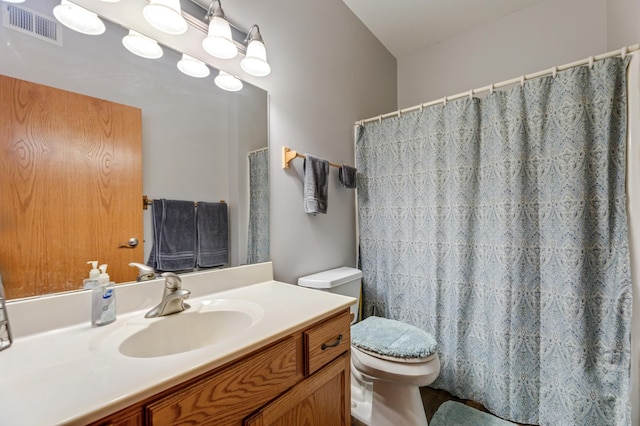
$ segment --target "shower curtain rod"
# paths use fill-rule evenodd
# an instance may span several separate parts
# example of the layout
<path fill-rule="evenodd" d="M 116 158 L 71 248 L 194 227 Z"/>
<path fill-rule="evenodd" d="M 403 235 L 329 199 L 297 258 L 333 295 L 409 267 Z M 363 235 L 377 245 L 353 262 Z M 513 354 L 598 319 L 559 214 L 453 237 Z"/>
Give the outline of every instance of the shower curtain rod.
<path fill-rule="evenodd" d="M 400 117 L 402 114 L 422 109 L 431 106 L 457 99 L 467 96 L 473 99 L 473 95 L 485 92 L 492 92 L 497 89 L 519 83 L 524 86 L 525 81 L 534 79 L 549 75 L 555 76 L 557 72 L 580 66 L 587 65 L 592 66 L 594 62 L 620 55 L 624 58 L 628 54 L 640 50 L 640 44 L 635 44 L 620 49 L 567 64 L 530 74 L 526 74 L 519 77 L 486 86 L 457 94 L 452 96 L 448 96 L 429 102 L 398 110 L 355 122 L 356 127 L 361 126 L 364 124 L 392 117 Z"/>

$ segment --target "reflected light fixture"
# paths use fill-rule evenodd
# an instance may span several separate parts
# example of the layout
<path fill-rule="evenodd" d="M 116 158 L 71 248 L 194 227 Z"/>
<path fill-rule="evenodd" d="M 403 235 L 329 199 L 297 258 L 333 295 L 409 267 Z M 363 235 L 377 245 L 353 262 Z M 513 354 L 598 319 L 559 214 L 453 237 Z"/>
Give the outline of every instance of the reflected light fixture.
<path fill-rule="evenodd" d="M 186 54 L 182 54 L 182 58 L 177 64 L 177 68 L 182 72 L 187 75 L 194 77 L 201 78 L 207 77 L 210 73 L 209 67 L 205 63 Z"/>
<path fill-rule="evenodd" d="M 214 81 L 217 86 L 222 89 L 228 91 L 238 91 L 243 88 L 243 84 L 241 80 L 230 74 L 224 71 L 220 70 L 219 74 L 215 77 Z"/>
<path fill-rule="evenodd" d="M 154 40 L 133 30 L 129 30 L 129 33 L 123 38 L 122 43 L 130 52 L 147 59 L 155 59 L 159 58 L 163 55 L 163 51 L 159 44 Z"/>
<path fill-rule="evenodd" d="M 143 15 L 146 21 L 152 26 L 160 31 L 168 34 L 177 35 L 185 33 L 188 29 L 188 25 L 182 14 L 181 8 L 179 0 L 150 0 L 150 3 L 143 8 Z"/>
<path fill-rule="evenodd" d="M 67 27 L 73 30 L 84 34 L 93 35 L 98 35 L 104 33 L 106 28 L 104 24 L 97 14 L 77 5 L 72 3 L 67 0 L 61 0 L 60 4 L 54 7 L 53 13 L 57 20 Z"/>
<path fill-rule="evenodd" d="M 266 59 L 266 51 L 262 37 L 260 33 L 258 25 L 253 25 L 248 32 L 245 42 L 249 41 L 247 48 L 245 57 L 241 61 L 241 68 L 249 74 L 260 77 L 268 75 L 271 71 L 271 68 Z"/>
<path fill-rule="evenodd" d="M 215 57 L 223 59 L 229 59 L 233 58 L 237 55 L 238 51 L 237 47 L 232 39 L 231 30 L 230 26 L 226 18 L 221 6 L 220 0 L 215 0 L 211 2 L 207 16 L 210 20 L 208 28 L 208 35 L 202 42 L 202 46 L 206 52 Z M 217 7 L 211 12 L 212 6 L 217 3 Z"/>

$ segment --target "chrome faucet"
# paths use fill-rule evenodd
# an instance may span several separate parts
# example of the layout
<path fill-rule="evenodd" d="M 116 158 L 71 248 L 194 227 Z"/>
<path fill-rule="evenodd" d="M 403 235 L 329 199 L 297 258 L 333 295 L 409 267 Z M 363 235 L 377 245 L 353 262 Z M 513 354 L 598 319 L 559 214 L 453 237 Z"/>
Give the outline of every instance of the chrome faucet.
<path fill-rule="evenodd" d="M 165 272 L 160 275 L 165 278 L 165 285 L 162 299 L 160 303 L 146 314 L 144 318 L 150 318 L 163 316 L 181 312 L 191 307 L 184 300 L 190 297 L 191 291 L 181 288 L 181 278 L 173 272 Z"/>
<path fill-rule="evenodd" d="M 137 279 L 138 282 L 150 280 L 157 278 L 155 272 L 153 268 L 147 265 L 135 262 L 131 262 L 128 266 L 137 267 L 139 272 Z"/>

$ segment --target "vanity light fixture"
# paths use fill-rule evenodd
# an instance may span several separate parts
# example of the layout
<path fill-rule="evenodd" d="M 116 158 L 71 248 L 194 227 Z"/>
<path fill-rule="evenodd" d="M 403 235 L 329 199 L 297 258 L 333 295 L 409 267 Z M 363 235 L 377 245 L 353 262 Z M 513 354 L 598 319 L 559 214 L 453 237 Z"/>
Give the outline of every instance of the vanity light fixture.
<path fill-rule="evenodd" d="M 53 13 L 57 20 L 67 27 L 73 30 L 84 34 L 93 35 L 98 35 L 105 32 L 105 25 L 96 13 L 90 11 L 67 0 L 61 0 L 60 4 L 54 7 Z"/>
<path fill-rule="evenodd" d="M 231 30 L 230 26 L 226 18 L 221 6 L 220 0 L 213 0 L 210 5 L 206 17 L 210 20 L 209 24 L 207 37 L 202 41 L 202 45 L 205 51 L 215 57 L 223 59 L 230 59 L 235 57 L 238 53 L 238 49 L 232 39 Z M 217 5 L 211 13 L 213 7 L 217 2 Z"/>
<path fill-rule="evenodd" d="M 26 0 L 1 0 L 8 3 L 22 3 Z"/>
<path fill-rule="evenodd" d="M 219 74 L 215 77 L 214 81 L 217 86 L 222 89 L 228 91 L 238 91 L 243 88 L 243 84 L 241 80 L 230 74 L 224 71 L 220 70 Z"/>
<path fill-rule="evenodd" d="M 147 59 L 155 59 L 159 58 L 163 55 L 163 51 L 159 44 L 154 40 L 133 30 L 129 30 L 129 33 L 123 38 L 122 43 L 130 52 Z"/>
<path fill-rule="evenodd" d="M 165 33 L 175 35 L 183 34 L 188 30 L 188 25 L 184 17 L 183 18 L 179 0 L 150 0 L 150 3 L 143 8 L 143 16 L 148 23 L 155 28 Z"/>
<path fill-rule="evenodd" d="M 205 63 L 186 54 L 182 54 L 182 58 L 177 64 L 177 68 L 182 72 L 187 75 L 198 78 L 202 78 L 207 77 L 210 73 L 209 67 Z"/>
<path fill-rule="evenodd" d="M 266 76 L 271 72 L 271 68 L 267 61 L 266 55 L 266 51 L 262 37 L 260 33 L 258 25 L 253 25 L 250 29 L 245 40 L 248 44 L 245 57 L 242 59 L 240 64 L 242 69 L 249 74 L 259 77 Z"/>

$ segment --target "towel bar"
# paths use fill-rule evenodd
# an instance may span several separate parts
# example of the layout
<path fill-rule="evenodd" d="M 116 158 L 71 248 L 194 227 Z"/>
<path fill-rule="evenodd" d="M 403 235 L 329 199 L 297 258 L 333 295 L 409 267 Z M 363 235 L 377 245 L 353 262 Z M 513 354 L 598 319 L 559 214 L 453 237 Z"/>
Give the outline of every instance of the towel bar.
<path fill-rule="evenodd" d="M 306 156 L 295 151 L 283 145 L 283 164 L 282 169 L 290 169 L 290 161 L 296 158 L 306 158 Z M 333 167 L 341 168 L 342 165 L 330 162 L 329 161 L 329 165 Z"/>
<path fill-rule="evenodd" d="M 147 210 L 149 205 L 152 205 L 153 201 L 154 200 L 147 197 L 149 196 L 143 195 L 143 210 Z M 197 207 L 198 203 L 199 202 L 194 202 L 194 206 Z M 222 203 L 225 203 L 225 200 L 221 200 L 218 202 Z"/>

